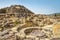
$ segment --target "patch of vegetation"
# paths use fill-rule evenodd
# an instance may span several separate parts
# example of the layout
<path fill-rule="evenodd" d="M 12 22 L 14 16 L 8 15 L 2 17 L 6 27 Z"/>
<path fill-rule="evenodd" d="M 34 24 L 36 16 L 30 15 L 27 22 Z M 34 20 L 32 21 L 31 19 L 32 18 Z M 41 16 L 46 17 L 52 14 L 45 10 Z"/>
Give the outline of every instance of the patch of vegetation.
<path fill-rule="evenodd" d="M 6 13 L 6 9 L 0 9 L 0 13 Z"/>

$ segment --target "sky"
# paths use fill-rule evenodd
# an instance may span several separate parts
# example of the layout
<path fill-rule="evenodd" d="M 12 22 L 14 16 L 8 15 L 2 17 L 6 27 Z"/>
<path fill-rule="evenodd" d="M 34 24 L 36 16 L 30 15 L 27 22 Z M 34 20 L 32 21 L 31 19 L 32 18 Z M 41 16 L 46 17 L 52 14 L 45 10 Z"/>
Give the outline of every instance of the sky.
<path fill-rule="evenodd" d="M 3 8 L 8 6 L 15 5 L 15 4 L 18 5 L 23 5 L 24 6 L 33 12 L 37 14 L 49 14 L 56 13 L 60 13 L 60 0 L 0 0 L 0 8 Z"/>

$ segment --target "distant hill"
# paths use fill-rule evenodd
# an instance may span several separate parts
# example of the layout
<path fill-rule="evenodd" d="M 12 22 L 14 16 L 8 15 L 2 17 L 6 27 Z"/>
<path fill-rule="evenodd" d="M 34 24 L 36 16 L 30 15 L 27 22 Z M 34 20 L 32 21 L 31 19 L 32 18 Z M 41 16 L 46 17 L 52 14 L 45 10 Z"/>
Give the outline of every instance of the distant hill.
<path fill-rule="evenodd" d="M 23 16 L 21 17 L 30 16 L 33 14 L 34 14 L 34 13 L 22 5 L 11 5 L 10 7 L 2 8 L 0 10 L 0 15 L 1 13 L 8 14 L 14 15 L 13 14 L 20 17 Z"/>
<path fill-rule="evenodd" d="M 56 16 L 60 16 L 60 13 L 54 13 L 52 14 L 49 15 Z"/>

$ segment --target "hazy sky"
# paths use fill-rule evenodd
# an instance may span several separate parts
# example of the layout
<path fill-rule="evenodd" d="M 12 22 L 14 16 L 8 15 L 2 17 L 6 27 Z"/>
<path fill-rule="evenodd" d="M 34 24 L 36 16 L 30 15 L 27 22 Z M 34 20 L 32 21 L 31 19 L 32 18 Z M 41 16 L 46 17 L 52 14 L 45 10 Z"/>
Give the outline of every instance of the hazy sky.
<path fill-rule="evenodd" d="M 59 13 L 60 11 L 60 0 L 0 0 L 0 8 L 6 7 L 12 5 L 18 4 L 23 5 L 30 10 L 37 14 L 48 14 L 55 13 Z"/>

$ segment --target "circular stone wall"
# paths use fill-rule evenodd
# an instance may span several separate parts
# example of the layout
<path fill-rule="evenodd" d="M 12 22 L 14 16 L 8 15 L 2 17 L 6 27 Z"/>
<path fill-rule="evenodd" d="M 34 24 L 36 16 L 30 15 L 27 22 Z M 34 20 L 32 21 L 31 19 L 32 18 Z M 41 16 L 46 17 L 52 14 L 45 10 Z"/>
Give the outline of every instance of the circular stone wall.
<path fill-rule="evenodd" d="M 31 29 L 27 29 L 23 32 L 27 35 L 28 35 L 35 30 L 36 31 L 41 30 L 43 29 L 35 28 L 29 28 Z"/>

